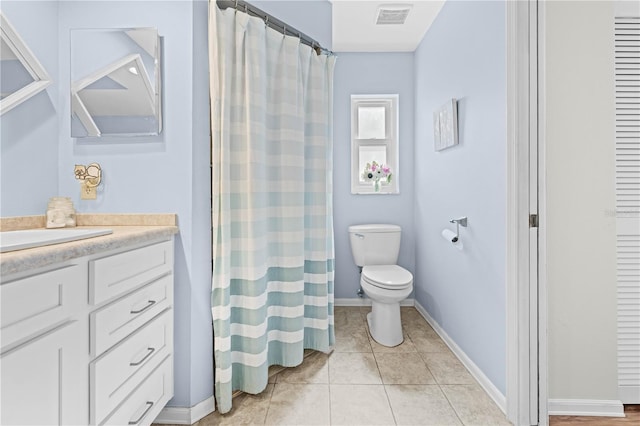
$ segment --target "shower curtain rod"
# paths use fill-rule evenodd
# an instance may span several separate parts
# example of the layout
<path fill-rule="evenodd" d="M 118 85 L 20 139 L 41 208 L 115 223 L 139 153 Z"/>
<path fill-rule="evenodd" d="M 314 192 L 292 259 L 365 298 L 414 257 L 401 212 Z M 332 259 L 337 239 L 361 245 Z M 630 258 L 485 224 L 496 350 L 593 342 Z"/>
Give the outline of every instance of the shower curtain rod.
<path fill-rule="evenodd" d="M 263 20 L 267 26 L 283 34 L 298 37 L 302 43 L 312 47 L 318 55 L 322 54 L 333 55 L 333 52 L 323 47 L 316 41 L 300 31 L 265 12 L 245 1 L 239 0 L 216 0 L 217 6 L 221 9 L 233 8 L 237 10 L 243 11 L 248 14 L 259 18 Z"/>

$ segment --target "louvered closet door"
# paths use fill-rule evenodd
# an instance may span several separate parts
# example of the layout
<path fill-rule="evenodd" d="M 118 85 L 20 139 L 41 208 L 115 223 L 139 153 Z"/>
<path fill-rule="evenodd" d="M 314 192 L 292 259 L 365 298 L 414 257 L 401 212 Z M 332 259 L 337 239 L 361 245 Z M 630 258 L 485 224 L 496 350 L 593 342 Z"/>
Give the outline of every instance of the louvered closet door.
<path fill-rule="evenodd" d="M 616 160 L 616 180 L 617 267 L 618 287 L 618 373 L 619 395 L 624 404 L 640 404 L 640 18 L 616 18 L 615 27 L 616 134 L 615 138 Z"/>

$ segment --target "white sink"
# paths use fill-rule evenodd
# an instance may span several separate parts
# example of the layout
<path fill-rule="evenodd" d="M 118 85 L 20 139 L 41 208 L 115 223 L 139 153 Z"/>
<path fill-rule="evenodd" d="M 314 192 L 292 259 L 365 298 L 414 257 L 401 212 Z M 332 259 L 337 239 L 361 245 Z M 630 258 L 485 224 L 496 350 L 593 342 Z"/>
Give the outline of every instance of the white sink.
<path fill-rule="evenodd" d="M 62 228 L 60 229 L 33 229 L 13 231 L 0 232 L 0 253 L 61 243 L 73 241 L 105 235 L 113 233 L 111 229 L 86 229 Z"/>

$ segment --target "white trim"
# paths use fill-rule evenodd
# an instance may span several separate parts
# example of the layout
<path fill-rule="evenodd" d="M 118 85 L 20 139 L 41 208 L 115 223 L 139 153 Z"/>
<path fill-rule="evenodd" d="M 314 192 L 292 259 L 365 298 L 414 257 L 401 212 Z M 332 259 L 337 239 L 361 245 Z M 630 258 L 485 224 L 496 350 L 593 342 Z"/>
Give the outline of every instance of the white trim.
<path fill-rule="evenodd" d="M 547 309 L 548 303 L 547 280 L 547 192 L 546 169 L 546 76 L 545 72 L 546 68 L 546 1 L 538 1 L 538 26 L 537 30 L 538 48 L 538 99 L 537 103 L 538 119 L 538 242 L 538 394 L 539 426 L 545 426 L 549 425 L 548 400 L 548 336 L 547 332 L 548 320 Z"/>
<path fill-rule="evenodd" d="M 74 113 L 80 121 L 84 127 L 86 131 L 88 136 L 93 137 L 101 137 L 101 132 L 97 125 L 91 116 L 91 115 L 77 93 L 72 91 L 71 98 L 71 106 L 72 114 Z"/>
<path fill-rule="evenodd" d="M 416 301 L 414 306 L 417 310 L 426 320 L 455 355 L 469 371 L 476 380 L 489 396 L 504 413 L 506 413 L 507 403 L 506 398 L 481 370 L 466 354 L 448 335 L 432 317 L 428 313 L 424 307 L 420 303 Z"/>
<path fill-rule="evenodd" d="M 529 89 L 527 99 L 529 119 L 526 125 L 529 129 L 528 160 L 528 192 L 529 203 L 528 208 L 522 205 L 520 214 L 526 216 L 524 229 L 528 228 L 528 279 L 520 284 L 523 291 L 528 290 L 529 294 L 527 310 L 529 317 L 528 369 L 529 401 L 529 424 L 539 425 L 539 391 L 538 387 L 539 375 L 539 349 L 538 345 L 539 327 L 538 311 L 539 307 L 538 272 L 539 258 L 538 259 L 539 225 L 533 228 L 528 224 L 529 214 L 536 214 L 539 222 L 538 163 L 538 24 L 538 1 L 531 1 L 529 5 L 529 12 L 528 21 L 529 29 L 527 34 L 528 44 Z"/>
<path fill-rule="evenodd" d="M 7 44 L 11 48 L 15 48 L 14 52 L 22 64 L 29 73 L 33 77 L 34 81 L 11 94 L 0 100 L 0 116 L 33 96 L 43 90 L 52 83 L 51 79 L 46 70 L 39 61 L 4 15 L 0 11 L 0 36 Z"/>
<path fill-rule="evenodd" d="M 164 407 L 163 409 L 153 422 L 159 424 L 181 424 L 190 425 L 195 423 L 201 419 L 215 411 L 215 400 L 213 395 L 192 407 Z"/>
<path fill-rule="evenodd" d="M 517 237 L 517 202 L 516 167 L 518 163 L 515 146 L 517 121 L 516 110 L 513 104 L 517 104 L 517 78 L 518 60 L 516 38 L 518 23 L 516 2 L 506 2 L 507 34 L 506 38 L 507 62 L 507 175 L 506 179 L 507 191 L 507 213 L 506 217 L 507 237 L 506 246 L 507 260 L 506 283 L 506 339 L 507 343 L 506 370 L 507 418 L 513 422 L 518 418 L 519 403 L 517 398 L 518 392 L 518 348 L 517 344 L 518 328 L 518 310 L 519 302 L 517 280 L 518 282 Z"/>
<path fill-rule="evenodd" d="M 355 195 L 386 194 L 399 194 L 399 183 L 398 178 L 399 174 L 399 94 L 382 94 L 368 95 L 352 94 L 350 106 L 351 114 L 351 193 Z M 379 191 L 375 192 L 372 183 L 360 183 L 360 176 L 362 172 L 359 165 L 359 149 L 360 145 L 377 145 L 387 147 L 386 165 L 391 167 L 392 178 L 390 183 L 381 182 Z M 385 139 L 358 139 L 357 134 L 357 125 L 358 121 L 357 114 L 358 106 L 362 104 L 369 104 L 385 107 Z"/>
<path fill-rule="evenodd" d="M 539 229 L 529 228 L 529 214 L 538 214 L 538 167 L 536 162 L 538 133 L 537 122 L 537 51 L 538 39 L 536 22 L 538 1 L 528 2 L 506 2 L 507 18 L 506 38 L 507 42 L 507 208 L 506 310 L 507 336 L 506 385 L 507 417 L 513 424 L 546 424 L 540 413 L 540 404 L 538 384 L 540 379 L 538 330 L 546 326 L 539 323 L 537 236 Z"/>
<path fill-rule="evenodd" d="M 334 306 L 354 307 L 359 306 L 371 306 L 371 299 L 364 297 L 366 298 L 338 298 L 334 299 Z M 400 306 L 414 306 L 415 302 L 413 298 L 407 298 L 400 302 Z"/>
<path fill-rule="evenodd" d="M 624 411 L 624 407 L 621 401 L 617 400 L 598 400 L 576 399 L 549 399 L 549 415 L 587 416 L 612 417 L 625 417 Z"/>

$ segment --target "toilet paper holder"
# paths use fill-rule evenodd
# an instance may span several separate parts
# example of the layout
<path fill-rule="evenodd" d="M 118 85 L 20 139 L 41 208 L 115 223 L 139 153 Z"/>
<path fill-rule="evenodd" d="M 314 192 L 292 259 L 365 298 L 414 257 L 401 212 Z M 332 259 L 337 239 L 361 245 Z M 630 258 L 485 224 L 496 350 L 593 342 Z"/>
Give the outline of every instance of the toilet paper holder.
<path fill-rule="evenodd" d="M 455 239 L 451 242 L 457 242 L 459 238 L 460 233 L 459 232 L 459 228 L 460 226 L 467 227 L 468 219 L 467 217 L 461 217 L 456 219 L 452 219 L 448 222 L 457 224 L 456 225 L 456 234 Z"/>

